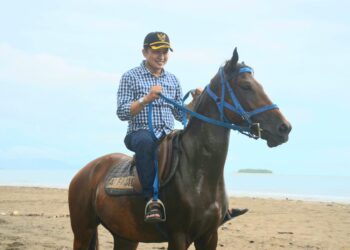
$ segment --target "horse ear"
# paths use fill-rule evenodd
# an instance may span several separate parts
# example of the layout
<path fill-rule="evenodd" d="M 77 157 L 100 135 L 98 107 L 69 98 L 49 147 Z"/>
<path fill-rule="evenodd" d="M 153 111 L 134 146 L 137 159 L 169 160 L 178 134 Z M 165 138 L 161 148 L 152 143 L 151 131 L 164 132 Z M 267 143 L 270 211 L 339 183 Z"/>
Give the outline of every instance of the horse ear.
<path fill-rule="evenodd" d="M 235 47 L 232 58 L 230 60 L 227 66 L 229 67 L 226 68 L 226 72 L 230 72 L 235 71 L 236 66 L 238 62 L 239 58 L 237 50 L 237 47 Z"/>
<path fill-rule="evenodd" d="M 234 68 L 238 62 L 239 58 L 237 50 L 237 47 L 235 47 L 232 58 L 231 58 L 230 63 Z"/>

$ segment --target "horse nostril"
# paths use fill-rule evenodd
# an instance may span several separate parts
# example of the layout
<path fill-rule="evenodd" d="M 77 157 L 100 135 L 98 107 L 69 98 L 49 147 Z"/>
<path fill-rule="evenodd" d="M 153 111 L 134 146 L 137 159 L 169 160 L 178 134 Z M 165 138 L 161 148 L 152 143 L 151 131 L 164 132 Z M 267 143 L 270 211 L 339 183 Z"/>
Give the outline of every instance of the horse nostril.
<path fill-rule="evenodd" d="M 288 134 L 290 132 L 291 128 L 291 126 L 287 125 L 289 124 L 284 123 L 282 124 L 281 124 L 279 128 L 279 132 L 282 134 Z"/>

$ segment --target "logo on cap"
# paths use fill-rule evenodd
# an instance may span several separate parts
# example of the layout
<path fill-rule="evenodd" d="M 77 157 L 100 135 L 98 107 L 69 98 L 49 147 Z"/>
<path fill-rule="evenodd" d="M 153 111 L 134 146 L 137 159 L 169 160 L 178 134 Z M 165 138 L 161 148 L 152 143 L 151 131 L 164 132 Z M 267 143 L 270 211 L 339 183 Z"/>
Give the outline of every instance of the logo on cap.
<path fill-rule="evenodd" d="M 157 33 L 157 36 L 160 41 L 164 42 L 166 39 L 166 34 L 162 33 Z"/>

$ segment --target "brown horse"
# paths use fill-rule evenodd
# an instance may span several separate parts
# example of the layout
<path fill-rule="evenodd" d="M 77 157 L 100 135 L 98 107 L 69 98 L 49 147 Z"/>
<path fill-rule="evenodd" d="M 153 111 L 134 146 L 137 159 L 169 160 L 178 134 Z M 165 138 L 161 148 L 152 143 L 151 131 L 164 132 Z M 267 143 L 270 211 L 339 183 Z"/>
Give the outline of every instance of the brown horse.
<path fill-rule="evenodd" d="M 185 250 L 194 242 L 196 249 L 205 250 L 216 249 L 218 238 L 218 228 L 221 224 L 227 210 L 227 200 L 224 181 L 224 168 L 229 142 L 230 129 L 210 124 L 199 119 L 193 117 L 186 128 L 182 132 L 179 139 L 179 151 L 177 159 L 170 164 L 177 165 L 176 171 L 168 184 L 161 188 L 159 195 L 166 208 L 167 219 L 164 223 L 152 224 L 144 222 L 144 210 L 146 201 L 140 196 L 108 196 L 104 189 L 104 183 L 105 177 L 110 168 L 131 157 L 117 153 L 104 156 L 91 162 L 77 173 L 71 182 L 69 189 L 69 204 L 71 224 L 74 235 L 74 249 L 97 249 L 97 228 L 100 223 L 114 236 L 114 249 L 136 249 L 139 242 L 168 242 L 168 249 Z M 243 109 L 249 112 L 272 104 L 262 87 L 254 78 L 253 74 L 249 72 L 240 73 L 240 69 L 247 66 L 238 62 L 238 54 L 236 48 L 231 59 L 223 67 L 222 75 L 216 74 L 208 86 L 216 96 L 221 96 L 220 80 L 223 76 L 232 88 Z M 287 141 L 291 126 L 278 109 L 274 108 L 255 114 L 251 118 L 252 122 L 259 123 L 261 131 L 261 138 L 267 141 L 268 147 L 275 147 Z M 198 113 L 219 121 L 221 115 L 217 105 L 208 92 L 204 91 L 197 100 L 193 109 Z M 226 107 L 222 111 L 231 124 L 241 125 L 245 123 L 244 118 Z M 228 93 L 224 93 L 224 100 L 229 104 L 235 106 Z"/>

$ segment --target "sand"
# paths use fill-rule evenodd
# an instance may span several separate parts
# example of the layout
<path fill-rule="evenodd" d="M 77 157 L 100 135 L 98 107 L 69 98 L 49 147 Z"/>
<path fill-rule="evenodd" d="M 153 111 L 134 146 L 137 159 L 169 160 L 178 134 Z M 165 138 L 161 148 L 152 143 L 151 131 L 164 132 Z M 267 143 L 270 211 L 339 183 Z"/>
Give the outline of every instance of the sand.
<path fill-rule="evenodd" d="M 350 204 L 340 204 L 328 202 L 310 202 L 294 200 L 282 200 L 251 198 L 240 198 L 232 197 L 229 204 L 233 207 L 246 207 L 250 209 L 248 213 L 229 222 L 219 228 L 219 236 L 218 249 L 350 249 Z M 67 189 L 16 187 L 0 187 L 0 249 L 8 250 L 27 249 L 33 250 L 38 249 L 72 249 L 72 241 L 73 237 L 70 226 L 67 198 Z M 110 234 L 103 227 L 99 226 L 100 249 L 113 249 L 113 240 Z M 138 249 L 166 249 L 167 244 L 147 244 L 141 243 Z M 189 249 L 194 249 L 193 244 Z"/>

